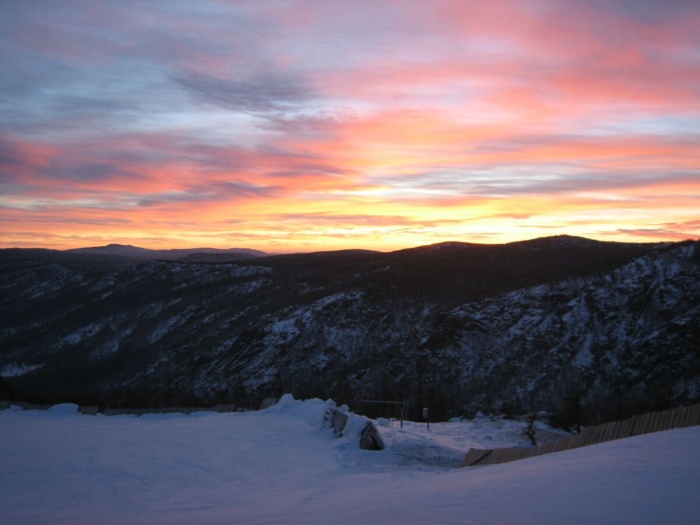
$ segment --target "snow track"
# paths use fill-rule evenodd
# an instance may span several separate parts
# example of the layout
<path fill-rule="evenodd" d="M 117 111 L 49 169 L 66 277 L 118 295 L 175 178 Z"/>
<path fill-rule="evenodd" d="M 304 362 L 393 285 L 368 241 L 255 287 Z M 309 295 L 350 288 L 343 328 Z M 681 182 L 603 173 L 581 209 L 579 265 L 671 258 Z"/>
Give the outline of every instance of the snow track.
<path fill-rule="evenodd" d="M 700 427 L 661 432 L 485 468 L 451 469 L 441 461 L 472 446 L 515 443 L 514 429 L 489 420 L 433 424 L 429 433 L 424 425 L 408 422 L 404 428 L 379 426 L 388 448 L 380 452 L 359 450 L 353 431 L 338 439 L 323 421 L 331 402 L 316 400 L 301 402 L 287 397 L 283 404 L 261 412 L 220 414 L 209 413 L 106 417 L 79 415 L 74 405 L 60 405 L 48 411 L 0 411 L 0 521 L 6 525 L 35 524 L 245 524 L 381 524 L 598 523 L 673 524 L 696 523 L 700 510 Z"/>

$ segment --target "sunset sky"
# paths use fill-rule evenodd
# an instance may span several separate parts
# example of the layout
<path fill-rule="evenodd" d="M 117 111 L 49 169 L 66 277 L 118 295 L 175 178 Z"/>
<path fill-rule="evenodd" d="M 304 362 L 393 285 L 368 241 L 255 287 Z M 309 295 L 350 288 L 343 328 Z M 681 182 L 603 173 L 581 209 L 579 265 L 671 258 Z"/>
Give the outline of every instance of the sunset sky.
<path fill-rule="evenodd" d="M 244 247 L 279 253 L 349 248 L 388 250 L 447 241 L 498 243 L 562 234 L 617 241 L 679 240 L 700 237 L 700 3 L 696 0 L 422 0 L 78 1 L 0 0 L 0 247 L 69 248 L 119 243 L 151 248 Z"/>

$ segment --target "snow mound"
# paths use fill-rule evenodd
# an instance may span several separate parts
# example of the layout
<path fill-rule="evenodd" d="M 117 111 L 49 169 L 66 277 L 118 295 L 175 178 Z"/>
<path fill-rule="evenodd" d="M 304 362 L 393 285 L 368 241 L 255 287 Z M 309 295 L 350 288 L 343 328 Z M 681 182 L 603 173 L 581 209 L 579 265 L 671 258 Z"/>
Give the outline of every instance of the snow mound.
<path fill-rule="evenodd" d="M 61 403 L 63 404 L 52 405 L 47 411 L 53 414 L 58 415 L 66 414 L 64 415 L 78 414 L 79 410 L 79 406 L 75 404 L 71 403 Z"/>
<path fill-rule="evenodd" d="M 287 395 L 277 405 L 260 412 L 233 413 L 173 414 L 146 417 L 126 416 L 89 416 L 75 413 L 75 405 L 59 405 L 50 410 L 0 410 L 0 522 L 10 525 L 98 523 L 104 525 L 266 524 L 345 525 L 368 523 L 379 525 L 423 524 L 549 524 L 632 523 L 636 525 L 697 524 L 700 513 L 700 426 L 659 432 L 494 466 L 465 469 L 427 468 L 425 462 L 441 463 L 448 459 L 448 448 L 459 450 L 491 436 L 493 442 L 511 442 L 509 421 L 487 420 L 426 424 L 405 421 L 403 427 L 380 426 L 388 447 L 377 453 L 358 449 L 356 430 L 367 420 L 330 401 L 313 400 L 299 401 Z M 328 413 L 348 416 L 342 436 L 336 438 Z M 423 462 L 409 464 L 414 456 Z"/>
<path fill-rule="evenodd" d="M 304 400 L 297 400 L 290 394 L 284 394 L 276 404 L 266 409 L 265 412 L 289 415 L 301 420 L 310 426 L 336 438 L 342 438 L 347 441 L 353 441 L 361 445 L 369 427 L 374 428 L 372 421 L 366 417 L 355 414 L 345 405 L 338 407 L 333 400 L 322 400 L 317 398 Z M 379 438 L 375 429 L 374 434 Z"/>

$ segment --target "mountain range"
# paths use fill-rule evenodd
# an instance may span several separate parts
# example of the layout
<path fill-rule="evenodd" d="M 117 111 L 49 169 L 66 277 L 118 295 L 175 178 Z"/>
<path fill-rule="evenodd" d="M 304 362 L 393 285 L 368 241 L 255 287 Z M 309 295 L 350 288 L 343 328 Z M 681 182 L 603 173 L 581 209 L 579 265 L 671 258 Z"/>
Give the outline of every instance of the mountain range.
<path fill-rule="evenodd" d="M 378 405 L 366 401 L 405 402 L 409 413 L 419 418 L 425 406 L 436 419 L 486 412 L 521 413 L 545 411 L 564 426 L 586 424 L 700 400 L 700 250 L 698 241 L 646 244 L 601 242 L 568 235 L 497 245 L 450 242 L 386 253 L 360 250 L 274 255 L 243 249 L 219 251 L 209 249 L 154 251 L 120 245 L 65 251 L 29 249 L 0 249 L 0 372 L 4 394 L 37 402 L 67 401 L 128 406 L 232 403 L 255 407 L 263 398 L 289 392 L 296 397 L 331 398 L 369 415 Z"/>

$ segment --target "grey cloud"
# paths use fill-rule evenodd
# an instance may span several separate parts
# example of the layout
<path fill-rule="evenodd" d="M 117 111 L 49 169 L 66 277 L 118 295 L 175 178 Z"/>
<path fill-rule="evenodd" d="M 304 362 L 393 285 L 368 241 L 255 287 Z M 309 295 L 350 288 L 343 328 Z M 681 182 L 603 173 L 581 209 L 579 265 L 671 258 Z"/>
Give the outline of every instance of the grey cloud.
<path fill-rule="evenodd" d="M 115 178 L 121 178 L 138 179 L 142 178 L 140 175 L 120 169 L 117 165 L 109 162 L 72 162 L 67 159 L 54 159 L 48 167 L 36 170 L 41 175 L 49 178 L 68 181 L 92 182 Z"/>
<path fill-rule="evenodd" d="M 679 240 L 692 239 L 700 239 L 698 233 L 700 229 L 700 220 L 689 220 L 681 222 L 670 222 L 659 224 L 650 224 L 646 227 L 642 227 L 634 229 L 619 229 L 615 231 L 618 232 L 636 236 L 646 236 L 672 238 Z"/>
<path fill-rule="evenodd" d="M 141 207 L 148 207 L 161 204 L 178 203 L 215 202 L 215 201 L 243 199 L 276 196 L 279 192 L 279 187 L 273 186 L 259 186 L 237 181 L 219 181 L 214 183 L 191 186 L 182 191 L 168 191 L 156 194 L 152 194 L 138 200 L 137 204 Z"/>
<path fill-rule="evenodd" d="M 202 194 L 187 192 L 169 191 L 155 194 L 151 194 L 146 197 L 138 199 L 137 204 L 138 207 L 150 207 L 162 204 L 197 202 L 207 201 L 212 199 L 212 194 Z"/>
<path fill-rule="evenodd" d="M 661 2 L 657 0 L 593 0 L 584 0 L 588 3 L 592 3 L 602 9 L 615 11 L 621 15 L 627 17 L 632 17 L 644 22 L 651 24 L 667 21 L 673 17 L 680 16 L 694 16 L 697 9 L 697 0 L 674 0 L 670 2 Z"/>
<path fill-rule="evenodd" d="M 201 101 L 228 109 L 255 112 L 279 111 L 309 99 L 312 94 L 310 89 L 297 79 L 288 76 L 268 73 L 254 77 L 248 80 L 239 81 L 206 76 L 179 77 L 174 79 Z"/>
<path fill-rule="evenodd" d="M 301 134 L 319 134 L 328 135 L 333 133 L 338 127 L 342 121 L 352 117 L 351 115 L 344 115 L 338 112 L 325 110 L 315 112 L 311 114 L 294 114 L 284 113 L 270 116 L 266 122 L 260 125 L 261 129 L 266 129 L 288 133 Z"/>
<path fill-rule="evenodd" d="M 33 157 L 30 150 L 23 148 L 21 143 L 10 138 L 0 136 L 0 168 L 4 179 L 11 179 L 22 180 L 27 184 L 34 177 L 67 181 L 93 182 L 117 177 L 122 178 L 135 179 L 142 178 L 137 174 L 127 171 L 120 167 L 118 158 L 113 161 L 91 160 L 84 154 L 74 150 L 64 149 L 58 154 L 40 158 Z"/>
<path fill-rule="evenodd" d="M 378 226 L 382 227 L 391 226 L 396 226 L 398 231 L 407 228 L 415 228 L 436 227 L 441 225 L 458 224 L 466 222 L 462 219 L 417 220 L 401 215 L 382 215 L 360 214 L 336 214 L 318 212 L 314 213 L 297 213 L 291 214 L 287 213 L 274 217 L 283 222 L 295 222 L 299 221 L 308 222 L 319 224 L 329 223 L 334 224 L 343 223 L 347 226 Z"/>
<path fill-rule="evenodd" d="M 217 194 L 221 194 L 232 197 L 266 197 L 276 195 L 280 188 L 276 186 L 261 186 L 235 181 L 216 182 L 212 186 L 215 190 Z"/>
<path fill-rule="evenodd" d="M 84 217 L 76 217 L 72 215 L 69 217 L 63 217 L 59 212 L 52 216 L 51 222 L 55 224 L 66 224 L 94 226 L 99 226 L 103 227 L 109 225 L 122 226 L 126 226 L 134 224 L 131 220 L 123 218 L 102 216 L 96 218 Z M 38 216 L 36 222 L 42 223 L 44 219 Z M 60 204 L 53 204 L 54 207 L 60 207 Z M 31 218 L 26 222 L 32 222 Z M 45 212 L 47 210 L 41 210 Z"/>
<path fill-rule="evenodd" d="M 316 175 L 336 177 L 350 174 L 354 172 L 348 169 L 344 169 L 336 166 L 326 165 L 316 165 L 310 164 L 308 165 L 299 165 L 288 169 L 266 172 L 265 175 L 270 177 L 291 178 L 307 175 Z"/>
<path fill-rule="evenodd" d="M 26 161 L 22 153 L 14 142 L 0 135 L 0 170 L 4 167 L 13 167 L 22 166 Z"/>
<path fill-rule="evenodd" d="M 584 162 L 541 161 L 536 163 L 529 162 L 524 164 L 514 160 L 465 165 L 462 169 L 457 166 L 448 169 L 438 168 L 404 174 L 396 173 L 391 176 L 374 177 L 370 179 L 370 183 L 388 186 L 398 190 L 405 189 L 415 192 L 425 191 L 426 198 L 435 192 L 465 196 L 512 195 L 523 195 L 543 193 L 593 192 L 600 191 L 618 191 L 661 182 L 688 182 L 697 181 L 697 174 L 692 172 L 669 171 L 661 174 L 655 171 L 645 172 L 635 168 L 615 171 L 590 167 Z"/>

